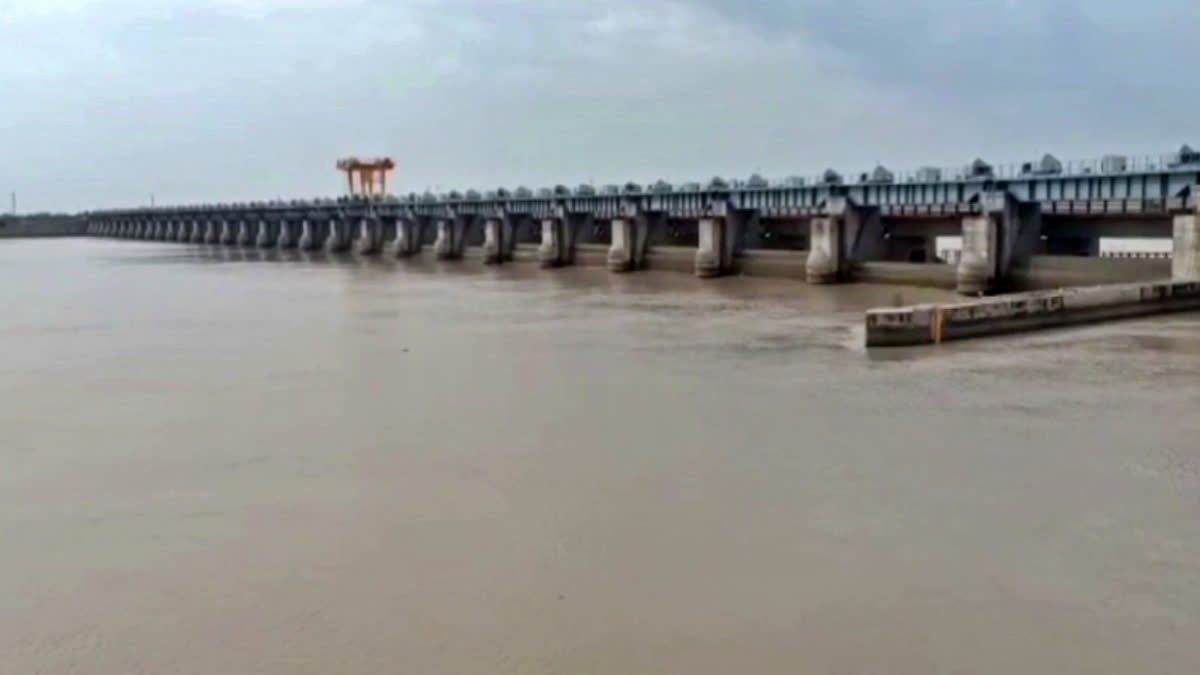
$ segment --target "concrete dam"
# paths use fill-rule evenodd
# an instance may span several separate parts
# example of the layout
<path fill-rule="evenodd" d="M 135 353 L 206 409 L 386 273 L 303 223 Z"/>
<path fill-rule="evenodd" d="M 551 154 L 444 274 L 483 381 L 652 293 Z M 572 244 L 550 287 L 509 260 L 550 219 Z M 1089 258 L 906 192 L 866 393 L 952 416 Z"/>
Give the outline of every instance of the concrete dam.
<path fill-rule="evenodd" d="M 802 278 L 815 285 L 858 280 L 949 287 L 967 296 L 1085 284 L 1200 279 L 1200 155 L 1186 146 L 1175 154 L 1141 161 L 1118 156 L 1065 166 L 1049 154 L 1038 161 L 1000 170 L 980 160 L 958 170 L 923 169 L 901 177 L 881 166 L 850 181 L 831 169 L 813 180 L 793 178 L 773 184 L 756 175 L 742 182 L 713 178 L 709 183 L 589 186 L 418 194 L 109 210 L 83 214 L 83 227 L 89 235 L 203 244 L 405 257 L 428 254 L 450 261 L 478 254 L 489 265 L 532 259 L 547 267 L 600 263 L 616 274 L 651 268 L 686 269 L 703 278 L 742 273 Z M 1171 238 L 1172 252 L 1160 258 L 1100 258 L 1101 238 Z M 936 241 L 947 236 L 962 237 L 961 255 L 953 263 L 939 259 Z"/>

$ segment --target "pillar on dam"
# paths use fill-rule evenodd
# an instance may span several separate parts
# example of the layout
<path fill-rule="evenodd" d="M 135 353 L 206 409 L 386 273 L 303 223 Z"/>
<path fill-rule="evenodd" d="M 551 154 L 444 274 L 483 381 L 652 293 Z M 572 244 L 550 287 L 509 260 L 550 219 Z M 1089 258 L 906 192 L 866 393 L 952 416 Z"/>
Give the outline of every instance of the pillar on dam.
<path fill-rule="evenodd" d="M 966 295 L 979 295 L 1003 289 L 1014 266 L 1026 264 L 1039 242 L 1041 229 L 1040 205 L 1035 202 L 1022 203 L 1006 192 L 993 192 L 982 195 L 978 202 L 979 212 L 964 216 L 962 224 L 962 252 L 957 270 L 957 292 Z"/>
<path fill-rule="evenodd" d="M 182 243 L 186 243 L 190 241 L 192 232 L 191 231 L 192 223 L 184 221 L 180 221 L 178 224 L 175 241 Z"/>
<path fill-rule="evenodd" d="M 717 277 L 735 271 L 736 261 L 742 250 L 742 238 L 750 222 L 757 217 L 754 212 L 735 209 L 723 200 L 709 205 L 707 212 L 698 222 L 698 246 L 694 261 L 694 272 L 698 277 L 705 278 Z"/>
<path fill-rule="evenodd" d="M 591 213 L 571 213 L 562 207 L 558 207 L 554 216 L 541 222 L 541 243 L 538 250 L 539 261 L 542 267 L 557 267 L 575 264 L 576 245 L 582 231 L 591 229 Z"/>
<path fill-rule="evenodd" d="M 383 245 L 383 224 L 378 217 L 368 216 L 360 220 L 358 231 L 358 236 L 354 245 L 355 250 L 361 255 L 375 255 L 381 252 Z"/>
<path fill-rule="evenodd" d="M 498 213 L 484 220 L 484 242 L 483 247 L 485 264 L 500 264 L 512 260 L 515 252 L 516 234 L 512 219 L 506 213 Z"/>
<path fill-rule="evenodd" d="M 283 250 L 292 249 L 296 247 L 298 238 L 295 234 L 294 230 L 294 226 L 287 218 L 282 218 L 278 224 L 278 234 L 275 241 L 275 245 L 278 249 Z"/>
<path fill-rule="evenodd" d="M 397 218 L 396 225 L 396 236 L 391 249 L 391 256 L 399 258 L 409 257 L 419 254 L 423 245 L 424 231 L 424 218 L 410 214 Z"/>
<path fill-rule="evenodd" d="M 220 233 L 218 239 L 219 244 L 228 246 L 235 244 L 237 235 L 236 226 L 229 218 L 222 220 Z"/>
<path fill-rule="evenodd" d="M 221 224 L 217 219 L 208 219 L 205 224 L 203 242 L 207 244 L 215 244 L 219 242 Z"/>
<path fill-rule="evenodd" d="M 324 248 L 327 253 L 343 253 L 349 251 L 352 243 L 347 224 L 342 218 L 331 218 L 328 222 L 328 232 L 324 242 Z"/>
<path fill-rule="evenodd" d="M 884 258 L 886 251 L 886 243 L 883 237 L 882 223 L 878 208 L 861 206 L 842 196 L 831 196 L 826 201 L 819 213 L 810 220 L 810 250 L 806 265 L 806 278 L 809 283 L 826 284 L 849 280 L 852 274 L 853 265 L 857 262 Z"/>
<path fill-rule="evenodd" d="M 264 218 L 259 220 L 255 243 L 256 247 L 260 249 L 267 249 L 276 246 L 277 237 L 275 230 L 275 223 Z"/>
<path fill-rule="evenodd" d="M 205 234 L 205 222 L 199 219 L 193 221 L 191 230 L 190 243 L 198 244 L 203 243 Z"/>
<path fill-rule="evenodd" d="M 630 206 L 623 206 L 621 214 L 611 220 L 611 241 L 607 259 L 608 269 L 613 272 L 626 272 L 642 269 L 646 266 L 651 227 L 661 227 L 666 214 L 640 211 Z"/>
<path fill-rule="evenodd" d="M 464 253 L 466 237 L 471 217 L 459 215 L 450 217 L 442 217 L 437 220 L 437 237 L 434 244 L 434 249 L 436 257 L 441 260 L 454 260 L 461 259 Z"/>
<path fill-rule="evenodd" d="M 176 237 L 176 229 L 177 225 L 175 221 L 168 220 L 164 224 L 164 234 L 162 238 L 163 241 L 175 241 Z"/>
<path fill-rule="evenodd" d="M 325 241 L 325 235 L 324 228 L 321 223 L 310 219 L 306 219 L 301 222 L 301 229 L 300 236 L 298 240 L 298 249 L 305 251 L 317 251 L 321 249 Z"/>
<path fill-rule="evenodd" d="M 1200 206 L 1197 202 L 1200 198 L 1200 186 L 1194 186 L 1191 191 L 1190 205 L 1187 211 L 1174 213 L 1173 221 L 1172 278 L 1176 280 L 1193 280 L 1200 279 Z"/>
<path fill-rule="evenodd" d="M 244 218 L 239 221 L 234 244 L 240 247 L 247 247 L 254 244 L 254 236 L 252 232 L 252 227 L 248 219 Z"/>

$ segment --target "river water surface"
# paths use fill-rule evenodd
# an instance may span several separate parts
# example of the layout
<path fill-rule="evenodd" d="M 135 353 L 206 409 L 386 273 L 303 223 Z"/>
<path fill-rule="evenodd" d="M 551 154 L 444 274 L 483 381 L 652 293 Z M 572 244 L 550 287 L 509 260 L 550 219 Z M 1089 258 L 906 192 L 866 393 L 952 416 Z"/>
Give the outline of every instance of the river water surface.
<path fill-rule="evenodd" d="M 870 353 L 861 348 L 863 308 L 941 294 L 861 285 L 827 288 L 756 279 L 697 280 L 682 274 L 480 267 L 284 259 L 180 245 L 80 239 L 0 242 L 0 673 L 355 673 L 647 673 L 1131 674 L 1200 672 L 1200 318 L 1187 315 L 910 351 Z"/>

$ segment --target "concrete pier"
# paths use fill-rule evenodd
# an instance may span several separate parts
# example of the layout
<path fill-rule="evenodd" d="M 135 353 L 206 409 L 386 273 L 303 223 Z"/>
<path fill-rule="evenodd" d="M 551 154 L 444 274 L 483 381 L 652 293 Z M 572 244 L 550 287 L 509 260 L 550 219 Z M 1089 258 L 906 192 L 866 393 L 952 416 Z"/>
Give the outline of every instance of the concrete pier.
<path fill-rule="evenodd" d="M 219 244 L 220 238 L 222 223 L 214 219 L 209 219 L 205 225 L 204 239 L 202 240 L 207 244 Z"/>
<path fill-rule="evenodd" d="M 1193 280 L 1200 279 L 1200 210 L 1200 204 L 1186 211 L 1174 214 L 1172 221 L 1172 257 L 1171 270 L 1172 278 L 1176 280 Z M 1193 189 L 1193 194 L 1200 194 L 1200 185 Z"/>
<path fill-rule="evenodd" d="M 200 220 L 194 220 L 192 226 L 192 230 L 190 239 L 190 243 L 199 244 L 204 242 L 206 222 Z"/>
<path fill-rule="evenodd" d="M 234 244 L 239 247 L 249 247 L 255 245 L 255 237 L 252 224 L 248 219 L 243 219 L 239 222 Z"/>
<path fill-rule="evenodd" d="M 698 246 L 694 262 L 694 272 L 696 276 L 703 278 L 722 276 L 736 271 L 736 259 L 741 251 L 743 238 L 750 220 L 754 218 L 754 213 L 740 212 L 733 208 L 725 200 L 711 205 L 707 214 L 698 220 Z"/>
<path fill-rule="evenodd" d="M 298 237 L 295 233 L 295 225 L 286 219 L 279 220 L 278 235 L 276 238 L 275 245 L 279 250 L 289 250 L 297 247 Z"/>
<path fill-rule="evenodd" d="M 324 250 L 328 253 L 335 254 L 349 252 L 352 243 L 347 224 L 342 218 L 333 218 L 328 221 L 327 227 L 328 229 L 324 244 Z"/>
<path fill-rule="evenodd" d="M 516 240 L 516 235 L 512 220 L 503 213 L 499 213 L 485 219 L 484 224 L 484 242 L 483 247 L 485 264 L 499 264 L 513 260 Z"/>
<path fill-rule="evenodd" d="M 553 217 L 541 220 L 541 241 L 538 252 L 539 263 L 544 267 L 558 267 L 575 264 L 576 246 L 585 231 L 590 231 L 592 224 L 592 214 L 570 212 L 560 206 Z"/>
<path fill-rule="evenodd" d="M 320 250 L 325 241 L 325 235 L 324 228 L 316 221 L 306 219 L 301 222 L 301 233 L 298 242 L 298 248 L 303 251 L 307 251 L 311 252 Z"/>
<path fill-rule="evenodd" d="M 472 218 L 464 216 L 454 216 L 437 219 L 437 237 L 434 243 L 434 249 L 436 257 L 441 260 L 457 260 L 463 257 L 466 237 Z"/>
<path fill-rule="evenodd" d="M 660 226 L 666 215 L 655 213 L 639 212 L 626 206 L 619 217 L 613 218 L 611 222 L 611 241 L 607 259 L 608 269 L 613 272 L 628 272 L 645 268 L 649 249 L 650 231 L 652 227 Z"/>
<path fill-rule="evenodd" d="M 957 271 L 957 291 L 969 295 L 984 294 L 1004 289 L 1014 266 L 1025 263 L 1031 256 L 1039 238 L 1041 227 L 1040 209 L 1036 203 L 1020 204 L 1008 193 L 993 192 L 982 195 L 978 203 L 981 212 L 964 216 L 962 224 L 962 252 Z"/>
<path fill-rule="evenodd" d="M 356 251 L 361 255 L 375 255 L 381 253 L 384 243 L 383 225 L 377 217 L 367 217 L 360 220 L 357 238 L 354 245 Z"/>
<path fill-rule="evenodd" d="M 810 250 L 806 265 L 806 279 L 811 284 L 827 284 L 851 280 L 857 265 L 864 262 L 883 259 L 886 246 L 879 209 L 857 205 L 847 198 L 835 196 L 829 198 L 810 223 Z"/>
<path fill-rule="evenodd" d="M 190 241 L 191 235 L 191 228 L 192 222 L 182 220 L 178 223 L 175 242 L 186 243 Z"/>
<path fill-rule="evenodd" d="M 264 219 L 259 219 L 255 242 L 256 248 L 263 249 L 273 248 L 276 244 L 278 236 L 275 232 L 275 224 L 271 221 Z"/>
<path fill-rule="evenodd" d="M 236 229 L 237 225 L 227 218 L 221 222 L 221 228 L 218 243 L 227 246 L 231 246 L 236 243 L 237 233 Z"/>
<path fill-rule="evenodd" d="M 397 258 L 405 258 L 420 254 L 423 245 L 424 229 L 424 220 L 409 213 L 397 219 L 396 224 L 396 237 L 391 245 L 390 256 Z"/>

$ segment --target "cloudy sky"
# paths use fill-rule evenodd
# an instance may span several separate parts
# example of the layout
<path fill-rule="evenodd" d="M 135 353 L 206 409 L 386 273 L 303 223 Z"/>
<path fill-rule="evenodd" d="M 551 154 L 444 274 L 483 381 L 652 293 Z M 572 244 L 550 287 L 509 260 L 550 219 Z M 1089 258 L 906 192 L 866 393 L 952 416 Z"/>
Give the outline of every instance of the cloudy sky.
<path fill-rule="evenodd" d="M 0 193 L 17 192 L 21 210 L 72 210 L 160 202 L 226 201 L 335 195 L 344 188 L 333 162 L 343 155 L 391 155 L 398 161 L 400 190 L 697 179 L 721 176 L 815 174 L 829 165 L 850 174 L 882 163 L 893 168 L 962 164 L 979 155 L 994 162 L 1018 162 L 1048 151 L 1065 158 L 1170 151 L 1184 142 L 1200 143 L 1200 92 L 1192 56 L 1200 18 L 1192 0 L 652 0 L 0 0 Z"/>

